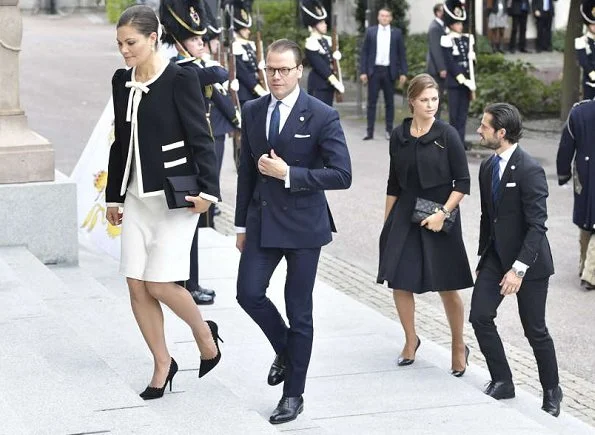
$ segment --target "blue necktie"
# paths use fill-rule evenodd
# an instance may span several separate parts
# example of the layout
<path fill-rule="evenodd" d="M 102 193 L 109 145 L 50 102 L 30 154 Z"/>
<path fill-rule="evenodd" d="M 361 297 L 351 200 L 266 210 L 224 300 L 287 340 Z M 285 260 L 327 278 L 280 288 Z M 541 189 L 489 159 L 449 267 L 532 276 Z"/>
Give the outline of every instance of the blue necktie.
<path fill-rule="evenodd" d="M 269 127 L 269 132 L 268 139 L 269 143 L 274 150 L 277 140 L 279 135 L 280 119 L 280 114 L 279 107 L 282 101 L 278 100 L 271 115 Z"/>
<path fill-rule="evenodd" d="M 543 3 L 543 10 L 545 11 L 549 11 L 550 7 L 550 5 L 549 0 L 544 0 Z"/>
<path fill-rule="evenodd" d="M 499 171 L 500 169 L 499 164 L 501 157 L 496 154 L 493 159 L 492 174 L 491 187 L 492 185 L 492 199 L 495 206 L 497 197 L 500 182 L 500 178 Z"/>

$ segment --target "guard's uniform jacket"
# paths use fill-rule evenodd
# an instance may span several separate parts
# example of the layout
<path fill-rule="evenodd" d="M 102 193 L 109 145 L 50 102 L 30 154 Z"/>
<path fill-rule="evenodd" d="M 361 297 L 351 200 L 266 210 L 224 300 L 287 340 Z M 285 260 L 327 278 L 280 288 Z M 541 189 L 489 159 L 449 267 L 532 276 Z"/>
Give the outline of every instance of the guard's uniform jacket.
<path fill-rule="evenodd" d="M 312 68 L 308 77 L 307 88 L 308 93 L 315 96 L 331 106 L 335 89 L 329 79 L 333 76 L 332 63 L 333 61 L 331 47 L 332 42 L 331 38 L 325 35 L 321 35 L 316 32 L 312 32 L 310 36 L 306 39 L 305 48 L 305 54 L 308 61 Z"/>
<path fill-rule="evenodd" d="M 258 77 L 258 65 L 256 53 L 256 46 L 254 42 L 238 37 L 237 36 L 232 45 L 232 49 L 236 60 L 236 74 L 239 84 L 238 97 L 241 103 L 259 97 L 262 93 L 261 89 L 264 91 Z"/>

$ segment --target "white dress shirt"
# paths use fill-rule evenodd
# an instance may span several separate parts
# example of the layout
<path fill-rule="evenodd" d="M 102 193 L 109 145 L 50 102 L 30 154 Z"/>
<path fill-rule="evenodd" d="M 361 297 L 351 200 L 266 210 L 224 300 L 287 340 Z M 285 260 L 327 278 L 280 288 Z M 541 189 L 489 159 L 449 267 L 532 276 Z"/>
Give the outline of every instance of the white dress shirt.
<path fill-rule="evenodd" d="M 391 33 L 391 29 L 390 25 L 384 26 L 378 24 L 377 41 L 377 45 L 376 54 L 375 65 L 382 66 L 389 66 L 390 62 L 390 51 Z"/>

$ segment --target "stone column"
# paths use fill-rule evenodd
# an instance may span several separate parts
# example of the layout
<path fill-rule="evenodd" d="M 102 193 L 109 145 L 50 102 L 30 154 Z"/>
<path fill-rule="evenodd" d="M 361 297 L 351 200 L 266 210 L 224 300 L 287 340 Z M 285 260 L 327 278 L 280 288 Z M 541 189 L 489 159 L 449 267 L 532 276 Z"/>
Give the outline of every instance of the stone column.
<path fill-rule="evenodd" d="M 19 104 L 19 53 L 21 48 L 22 32 L 22 19 L 17 0 L 0 0 L 0 183 L 19 183 L 37 181 L 54 181 L 54 154 L 52 146 L 46 139 L 29 129 L 26 117 Z"/>

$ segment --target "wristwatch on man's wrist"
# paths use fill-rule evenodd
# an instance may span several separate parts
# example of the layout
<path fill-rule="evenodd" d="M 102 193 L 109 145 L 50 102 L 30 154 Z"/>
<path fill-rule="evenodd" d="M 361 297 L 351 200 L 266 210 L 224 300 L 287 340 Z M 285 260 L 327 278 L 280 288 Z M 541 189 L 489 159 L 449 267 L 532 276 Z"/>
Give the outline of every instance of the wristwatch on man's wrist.
<path fill-rule="evenodd" d="M 523 279 L 525 275 L 526 272 L 522 270 L 520 270 L 516 269 L 513 265 L 512 269 L 511 269 L 516 276 L 517 277 Z"/>

